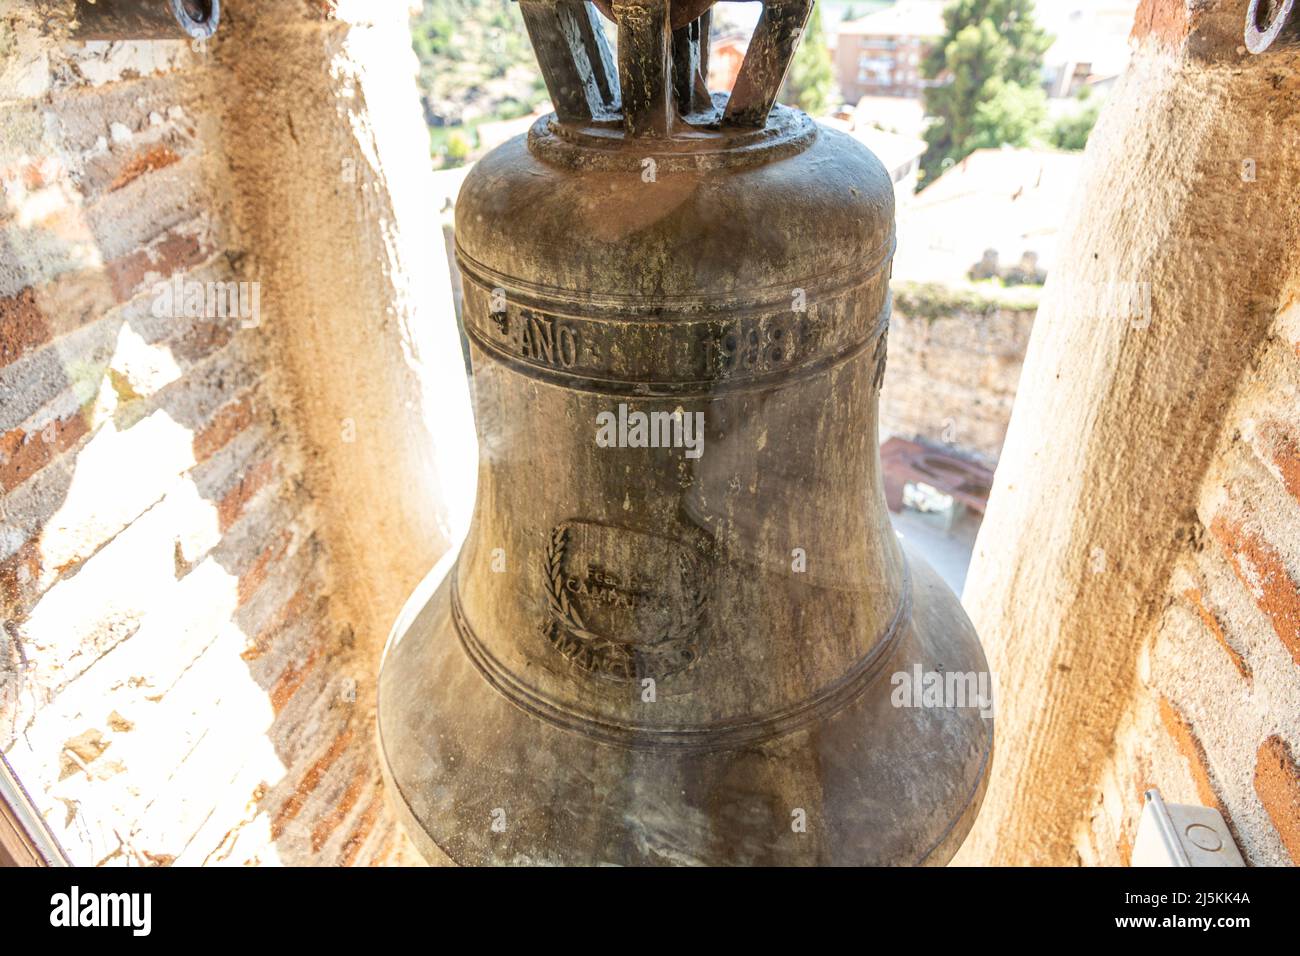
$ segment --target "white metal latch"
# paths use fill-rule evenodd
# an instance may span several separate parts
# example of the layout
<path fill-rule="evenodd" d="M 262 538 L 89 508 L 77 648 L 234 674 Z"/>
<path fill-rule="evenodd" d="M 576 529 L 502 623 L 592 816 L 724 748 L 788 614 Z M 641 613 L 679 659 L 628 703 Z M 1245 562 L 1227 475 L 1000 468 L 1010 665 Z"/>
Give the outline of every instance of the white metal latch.
<path fill-rule="evenodd" d="M 1139 823 L 1130 865 L 1136 867 L 1156 866 L 1189 867 L 1245 867 L 1245 863 L 1220 813 L 1212 808 L 1195 805 L 1165 804 L 1158 790 L 1153 788 L 1145 792 L 1146 801 Z"/>

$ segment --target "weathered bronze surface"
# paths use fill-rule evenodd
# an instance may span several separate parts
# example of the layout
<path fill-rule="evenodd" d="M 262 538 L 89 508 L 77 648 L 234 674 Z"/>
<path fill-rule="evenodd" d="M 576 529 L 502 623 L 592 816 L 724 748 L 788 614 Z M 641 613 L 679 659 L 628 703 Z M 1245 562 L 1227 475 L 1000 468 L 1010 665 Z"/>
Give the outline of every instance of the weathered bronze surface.
<path fill-rule="evenodd" d="M 481 459 L 475 519 L 455 566 L 426 604 L 408 609 L 382 666 L 379 731 L 390 792 L 418 845 L 463 863 L 942 864 L 955 852 L 977 812 L 992 746 L 992 723 L 977 706 L 897 706 L 896 674 L 985 672 L 983 651 L 956 598 L 920 559 L 900 548 L 883 503 L 875 411 L 885 362 L 893 233 L 893 186 L 879 161 L 848 136 L 818 127 L 800 112 L 772 105 L 811 2 L 769 3 L 731 100 L 703 91 L 708 13 L 675 30 L 666 4 L 612 2 L 621 40 L 617 74 L 593 11 L 585 3 L 524 0 L 523 9 L 557 112 L 478 162 L 459 195 L 456 231 Z"/>

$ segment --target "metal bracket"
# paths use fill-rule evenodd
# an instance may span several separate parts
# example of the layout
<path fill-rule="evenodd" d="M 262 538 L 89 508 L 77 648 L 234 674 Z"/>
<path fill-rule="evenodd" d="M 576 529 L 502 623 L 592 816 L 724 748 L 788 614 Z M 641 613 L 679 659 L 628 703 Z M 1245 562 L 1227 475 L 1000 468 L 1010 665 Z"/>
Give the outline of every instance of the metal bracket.
<path fill-rule="evenodd" d="M 603 28 L 591 7 L 582 0 L 520 0 L 520 10 L 556 113 L 561 122 L 582 124 L 616 115 L 620 108 L 620 91 L 619 80 Z"/>
<path fill-rule="evenodd" d="M 77 20 L 70 37 L 77 41 L 108 41 L 178 39 L 207 40 L 215 34 L 220 18 L 220 0 L 77 0 L 76 9 Z"/>
<path fill-rule="evenodd" d="M 71 865 L 69 858 L 54 836 L 29 795 L 4 757 L 0 753 L 0 860 L 7 858 L 12 862 L 8 865 L 61 867 Z"/>
<path fill-rule="evenodd" d="M 800 38 L 812 11 L 813 0 L 764 0 L 764 10 L 757 24 L 735 82 L 735 86 L 724 115 L 724 124 L 745 127 L 759 127 L 763 126 L 789 71 Z"/>
<path fill-rule="evenodd" d="M 1157 789 L 1153 788 L 1145 792 L 1146 802 L 1139 823 L 1131 858 L 1131 866 L 1214 867 L 1244 867 L 1245 863 L 1220 813 L 1212 808 L 1194 805 L 1166 805 Z"/>
<path fill-rule="evenodd" d="M 1247 13 L 1245 28 L 1245 45 L 1251 54 L 1259 54 L 1273 47 L 1300 46 L 1300 18 L 1293 18 L 1292 13 L 1299 0 L 1251 0 Z"/>
<path fill-rule="evenodd" d="M 693 117 L 690 123 L 699 123 L 701 114 L 713 113 L 714 103 L 707 86 L 711 0 L 590 0 L 593 5 L 617 24 L 619 40 L 616 67 L 598 17 L 585 0 L 518 0 L 540 67 L 560 122 L 580 124 L 621 118 L 628 137 L 671 138 L 680 118 Z M 782 87 L 815 0 L 759 0 L 764 7 L 724 112 L 707 120 L 710 128 L 755 129 L 763 127 Z"/>

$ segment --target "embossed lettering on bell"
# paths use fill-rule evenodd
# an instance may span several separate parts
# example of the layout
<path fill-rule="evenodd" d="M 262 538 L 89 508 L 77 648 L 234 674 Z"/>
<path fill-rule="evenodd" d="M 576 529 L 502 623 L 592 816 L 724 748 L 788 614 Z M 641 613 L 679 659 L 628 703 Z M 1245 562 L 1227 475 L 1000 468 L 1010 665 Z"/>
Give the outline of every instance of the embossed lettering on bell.
<path fill-rule="evenodd" d="M 407 608 L 381 669 L 379 736 L 390 796 L 420 849 L 467 864 L 934 864 L 948 861 L 970 828 L 982 797 L 992 748 L 993 723 L 979 705 L 894 706 L 891 674 L 987 671 L 979 641 L 954 594 L 892 531 L 884 502 L 877 442 L 877 402 L 885 365 L 894 234 L 892 181 L 878 160 L 854 140 L 774 102 L 812 2 L 767 2 L 730 97 L 707 91 L 708 3 L 618 2 L 599 6 L 620 28 L 616 65 L 595 7 L 570 0 L 522 0 L 521 9 L 556 111 L 482 159 L 467 177 L 456 207 L 456 233 L 481 461 L 474 520 L 454 566 L 423 606 Z"/>

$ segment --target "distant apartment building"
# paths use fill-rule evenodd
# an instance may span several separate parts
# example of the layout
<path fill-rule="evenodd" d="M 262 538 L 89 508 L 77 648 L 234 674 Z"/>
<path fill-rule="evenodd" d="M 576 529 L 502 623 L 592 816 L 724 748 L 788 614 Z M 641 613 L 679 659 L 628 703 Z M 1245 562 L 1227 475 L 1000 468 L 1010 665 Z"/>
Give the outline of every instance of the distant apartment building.
<path fill-rule="evenodd" d="M 709 52 L 707 86 L 712 91 L 732 92 L 742 62 L 747 51 L 748 35 L 743 32 L 736 32 L 713 38 Z"/>
<path fill-rule="evenodd" d="M 1128 38 L 1134 22 L 1137 0 L 1039 0 L 1035 17 L 1054 40 L 1043 57 L 1043 85 L 1050 98 L 1070 98 L 1086 87 L 1104 88 L 1126 69 L 1130 54 Z"/>
<path fill-rule="evenodd" d="M 841 23 L 837 34 L 836 67 L 840 88 L 846 102 L 854 103 L 864 96 L 918 97 L 926 84 L 921 71 L 926 54 L 943 33 L 943 0 L 900 0 L 892 6 L 858 19 Z"/>

